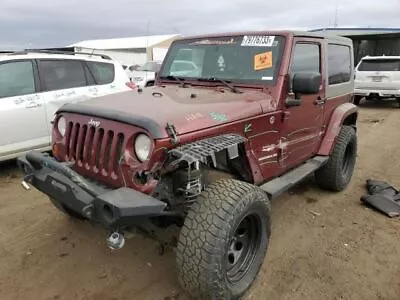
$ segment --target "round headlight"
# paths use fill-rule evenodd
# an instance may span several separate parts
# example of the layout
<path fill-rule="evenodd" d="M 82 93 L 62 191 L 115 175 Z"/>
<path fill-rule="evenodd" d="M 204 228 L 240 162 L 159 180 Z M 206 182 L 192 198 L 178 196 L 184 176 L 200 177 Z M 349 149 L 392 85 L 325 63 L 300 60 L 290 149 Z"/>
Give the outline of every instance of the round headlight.
<path fill-rule="evenodd" d="M 64 117 L 60 117 L 58 120 L 57 124 L 57 128 L 59 132 L 62 135 L 60 136 L 64 136 L 66 131 L 66 119 L 65 121 Z"/>
<path fill-rule="evenodd" d="M 151 141 L 149 137 L 147 135 L 143 134 L 140 134 L 136 137 L 134 145 L 135 147 L 135 153 L 138 159 L 142 162 L 148 159 L 149 155 L 150 155 L 151 145 Z"/>

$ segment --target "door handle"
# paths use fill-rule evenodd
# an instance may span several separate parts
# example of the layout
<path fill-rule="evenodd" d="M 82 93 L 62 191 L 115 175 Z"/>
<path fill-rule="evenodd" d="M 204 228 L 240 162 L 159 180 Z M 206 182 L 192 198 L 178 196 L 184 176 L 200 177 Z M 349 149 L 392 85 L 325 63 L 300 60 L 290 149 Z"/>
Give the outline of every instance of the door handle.
<path fill-rule="evenodd" d="M 315 105 L 324 105 L 326 103 L 326 99 L 322 99 L 321 97 L 318 97 L 314 102 Z"/>
<path fill-rule="evenodd" d="M 30 103 L 32 104 L 28 104 L 24 107 L 27 108 L 35 108 L 43 106 L 42 105 L 38 103 Z"/>

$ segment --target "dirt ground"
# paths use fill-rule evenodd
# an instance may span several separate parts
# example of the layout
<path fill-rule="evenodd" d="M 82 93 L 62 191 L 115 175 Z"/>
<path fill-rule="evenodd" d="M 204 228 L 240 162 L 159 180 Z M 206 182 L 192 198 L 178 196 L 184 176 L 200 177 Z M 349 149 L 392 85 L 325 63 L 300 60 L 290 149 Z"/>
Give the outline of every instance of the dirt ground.
<path fill-rule="evenodd" d="M 359 199 L 365 192 L 364 184 L 367 178 L 375 178 L 389 181 L 400 188 L 400 111 L 395 104 L 388 103 L 379 105 L 363 105 L 360 112 L 359 129 L 359 152 L 356 170 L 350 186 L 344 193 L 334 194 L 322 191 L 310 180 L 273 202 L 272 233 L 269 250 L 259 277 L 245 299 L 306 299 L 310 300 L 331 299 L 400 299 L 400 220 L 388 218 L 362 205 Z M 20 185 L 21 175 L 14 162 L 0 165 L 0 299 L 38 299 L 155 299 L 190 299 L 178 286 L 175 274 L 175 257 L 172 249 L 160 255 L 160 246 L 154 241 L 137 235 L 127 241 L 127 245 L 119 251 L 111 252 L 106 246 L 104 231 L 89 224 L 71 220 L 54 209 L 46 197 L 33 189 L 27 191 Z"/>

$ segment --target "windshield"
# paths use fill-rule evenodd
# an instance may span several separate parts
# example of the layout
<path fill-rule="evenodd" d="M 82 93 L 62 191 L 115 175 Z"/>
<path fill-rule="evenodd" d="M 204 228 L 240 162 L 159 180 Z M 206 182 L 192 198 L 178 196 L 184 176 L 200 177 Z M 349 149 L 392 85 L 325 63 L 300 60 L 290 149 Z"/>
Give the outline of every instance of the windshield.
<path fill-rule="evenodd" d="M 358 71 L 400 71 L 400 59 L 368 59 L 366 60 L 362 60 L 362 61 L 358 68 Z"/>
<path fill-rule="evenodd" d="M 161 77 L 174 77 L 196 79 L 220 79 L 235 82 L 263 82 L 270 83 L 274 81 L 278 73 L 284 45 L 284 37 L 280 36 L 267 36 L 260 35 L 256 36 L 240 36 L 185 40 L 174 42 L 171 46 L 170 50 L 160 74 Z"/>
<path fill-rule="evenodd" d="M 158 72 L 159 71 L 160 63 L 152 62 L 148 62 L 144 64 L 140 69 L 140 71 L 154 72 Z"/>

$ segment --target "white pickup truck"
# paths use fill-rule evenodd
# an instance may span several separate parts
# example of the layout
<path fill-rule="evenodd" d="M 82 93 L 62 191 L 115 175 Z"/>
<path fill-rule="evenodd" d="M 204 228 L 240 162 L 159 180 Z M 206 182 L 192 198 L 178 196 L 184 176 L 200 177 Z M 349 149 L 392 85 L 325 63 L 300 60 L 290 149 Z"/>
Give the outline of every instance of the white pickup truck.
<path fill-rule="evenodd" d="M 133 85 L 120 64 L 103 55 L 84 54 L 71 52 L 63 52 L 41 51 L 37 50 L 0 54 L 0 161 L 13 159 L 31 150 L 46 151 L 50 149 L 51 125 L 55 111 L 65 103 L 74 103 L 99 96 L 132 90 Z"/>

